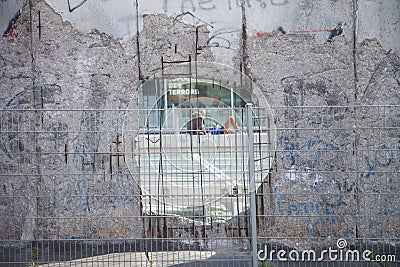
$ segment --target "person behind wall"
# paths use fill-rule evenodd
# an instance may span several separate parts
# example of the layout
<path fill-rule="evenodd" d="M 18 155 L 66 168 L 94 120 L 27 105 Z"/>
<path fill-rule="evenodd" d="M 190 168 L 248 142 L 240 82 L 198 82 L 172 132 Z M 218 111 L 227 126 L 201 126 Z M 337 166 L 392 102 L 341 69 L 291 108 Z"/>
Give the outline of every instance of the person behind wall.
<path fill-rule="evenodd" d="M 215 124 L 211 127 L 205 127 L 204 124 L 204 119 L 206 115 L 206 110 L 202 109 L 196 112 L 195 112 L 191 115 L 191 119 L 187 124 L 187 129 L 190 134 L 200 135 L 204 135 L 208 133 L 210 133 L 214 135 L 223 134 L 232 134 L 238 131 L 239 127 L 235 120 L 233 116 L 229 116 L 229 117 L 226 121 L 223 126 L 219 125 L 220 124 Z"/>
<path fill-rule="evenodd" d="M 208 127 L 206 130 L 210 132 L 215 135 L 218 134 L 232 134 L 238 131 L 239 129 L 239 127 L 235 120 L 233 116 L 229 116 L 229 117 L 223 126 L 216 124 L 213 125 L 213 127 Z"/>
<path fill-rule="evenodd" d="M 187 124 L 187 129 L 190 134 L 195 135 L 202 135 L 206 134 L 206 132 L 204 126 L 204 119 L 206 115 L 206 111 L 203 109 L 201 109 L 197 111 L 193 113 L 192 113 L 190 121 Z"/>

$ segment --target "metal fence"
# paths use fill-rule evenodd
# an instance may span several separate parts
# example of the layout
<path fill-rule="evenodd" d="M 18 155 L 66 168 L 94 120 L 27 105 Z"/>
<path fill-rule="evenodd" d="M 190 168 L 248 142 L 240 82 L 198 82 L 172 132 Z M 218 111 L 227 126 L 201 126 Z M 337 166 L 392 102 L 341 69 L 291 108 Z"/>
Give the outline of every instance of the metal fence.
<path fill-rule="evenodd" d="M 134 119 L 129 115 L 150 112 L 145 110 L 90 110 L 4 109 L 0 111 L 1 144 L 0 151 L 0 210 L 0 266 L 316 266 L 363 266 L 369 258 L 371 266 L 397 266 L 400 260 L 400 197 L 400 105 L 381 105 L 376 106 L 299 106 L 272 107 L 274 116 L 266 119 L 262 109 L 257 107 L 237 110 L 240 126 L 231 133 L 216 134 L 210 127 L 205 135 L 188 134 L 185 127 L 149 129 L 139 127 L 139 115 Z"/>

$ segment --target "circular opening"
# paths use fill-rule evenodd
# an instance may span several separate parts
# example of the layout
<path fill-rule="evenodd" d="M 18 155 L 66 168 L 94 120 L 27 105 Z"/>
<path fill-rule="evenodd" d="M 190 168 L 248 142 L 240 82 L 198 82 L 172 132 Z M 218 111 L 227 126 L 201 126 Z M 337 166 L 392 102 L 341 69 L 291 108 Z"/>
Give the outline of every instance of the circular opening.
<path fill-rule="evenodd" d="M 275 139 L 275 129 L 271 111 L 265 98 L 251 80 L 238 71 L 219 64 L 194 62 L 190 64 L 179 64 L 167 69 L 141 84 L 137 95 L 133 96 L 128 109 L 123 133 L 127 164 L 133 176 L 139 183 L 145 200 L 144 209 L 159 213 L 170 213 L 183 215 L 196 214 L 196 210 L 211 217 L 228 218 L 246 210 L 248 201 L 248 161 L 249 153 L 254 153 L 255 167 L 257 172 L 256 183 L 260 184 L 267 175 L 272 161 Z M 248 134 L 253 135 L 255 142 L 254 147 L 249 147 Z M 253 103 L 253 109 L 249 111 L 246 107 L 248 103 Z M 251 122 L 247 118 L 247 112 L 251 112 L 252 118 Z M 252 124 L 253 132 L 248 130 L 249 122 Z"/>

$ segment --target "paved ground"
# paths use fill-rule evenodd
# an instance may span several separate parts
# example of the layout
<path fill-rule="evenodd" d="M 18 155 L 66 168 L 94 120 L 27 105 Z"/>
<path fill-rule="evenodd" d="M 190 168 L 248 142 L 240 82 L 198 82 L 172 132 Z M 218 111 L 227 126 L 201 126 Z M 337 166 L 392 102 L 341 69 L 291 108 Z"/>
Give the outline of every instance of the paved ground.
<path fill-rule="evenodd" d="M 177 252 L 157 252 L 149 253 L 149 257 L 152 261 L 152 264 L 149 263 L 144 252 L 116 253 L 59 263 L 39 265 L 40 266 L 57 267 L 87 267 L 91 266 L 124 267 L 128 266 L 133 267 L 155 267 L 162 266 L 185 267 L 252 267 L 251 261 L 248 256 L 242 255 L 226 255 L 209 251 L 181 251 Z M 394 267 L 396 264 L 381 265 L 377 263 L 353 262 L 285 262 L 273 261 L 263 267 L 281 267 L 285 266 L 292 267 L 305 267 L 309 266 L 324 267 L 381 267 Z M 259 263 L 260 267 L 264 265 Z"/>
<path fill-rule="evenodd" d="M 207 251 L 176 251 L 174 252 L 149 252 L 148 254 L 150 261 L 149 261 L 144 252 L 138 252 L 116 253 L 81 259 L 66 262 L 40 265 L 38 266 L 59 267 L 72 267 L 70 266 L 83 267 L 103 266 L 112 267 L 123 267 L 127 266 L 136 267 L 149 266 L 147 267 L 168 266 L 178 266 L 176 265 L 187 263 L 191 266 L 190 263 L 194 261 L 203 261 L 209 258 L 215 254 L 215 252 Z M 151 266 L 150 260 L 152 262 Z"/>
<path fill-rule="evenodd" d="M 24 246 L 0 247 L 0 267 L 27 267 L 32 257 L 32 248 L 39 247 L 41 252 L 40 257 L 42 263 L 34 266 L 63 267 L 94 267 L 98 266 L 117 267 L 156 267 L 163 266 L 186 267 L 252 267 L 251 260 L 249 252 L 233 251 L 212 251 L 181 247 L 177 247 L 175 243 L 150 242 L 146 243 L 141 242 L 103 243 L 83 243 L 79 240 L 75 241 L 69 241 L 59 243 L 55 242 L 29 243 Z M 274 262 L 269 262 L 268 265 L 263 265 L 259 261 L 259 267 L 305 267 L 309 266 L 326 267 L 360 267 L 364 266 L 371 267 L 391 267 L 400 266 L 400 262 L 381 264 L 377 263 L 355 262 L 280 262 L 274 258 Z M 399 262 L 400 257 L 400 248 L 397 246 L 375 244 L 371 249 L 378 255 L 394 255 Z M 284 249 L 288 252 L 290 248 L 273 245 L 273 249 Z M 143 251 L 146 247 L 149 251 L 147 254 Z M 152 251 L 159 250 L 159 252 L 149 252 Z M 151 265 L 149 260 L 153 261 Z"/>

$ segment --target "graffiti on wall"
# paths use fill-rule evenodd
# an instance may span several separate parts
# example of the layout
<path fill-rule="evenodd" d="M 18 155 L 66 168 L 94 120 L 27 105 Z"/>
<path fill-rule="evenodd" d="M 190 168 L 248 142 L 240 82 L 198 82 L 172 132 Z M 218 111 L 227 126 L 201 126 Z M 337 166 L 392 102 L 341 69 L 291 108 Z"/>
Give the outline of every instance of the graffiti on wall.
<path fill-rule="evenodd" d="M 278 31 L 284 34 L 296 34 L 317 33 L 321 33 L 325 32 L 329 33 L 329 34 L 326 41 L 330 44 L 332 42 L 334 37 L 341 35 L 343 32 L 343 26 L 347 24 L 345 23 L 340 22 L 332 29 L 322 29 L 302 30 L 286 30 L 281 27 L 281 26 L 276 29 L 276 31 Z M 262 32 L 258 32 L 256 33 L 257 37 L 261 39 L 262 38 L 267 35 L 270 35 L 274 33 L 273 31 L 266 31 Z"/>
<path fill-rule="evenodd" d="M 219 4 L 229 11 L 236 8 L 241 8 L 242 2 L 241 0 L 227 0 L 223 1 L 217 0 L 181 0 L 179 5 L 181 12 L 189 11 L 194 12 L 201 10 L 205 11 L 209 11 L 219 9 Z M 290 0 L 245 0 L 246 7 L 251 8 L 258 8 L 265 9 L 269 6 L 283 6 L 288 4 Z M 171 1 L 167 0 L 163 0 L 163 9 L 166 14 L 171 11 Z"/>
<path fill-rule="evenodd" d="M 80 7 L 86 2 L 88 1 L 86 0 L 67 0 L 69 12 L 72 12 Z"/>
<path fill-rule="evenodd" d="M 17 25 L 16 23 L 21 14 L 20 10 L 18 10 L 16 14 L 14 16 L 9 22 L 7 27 L 4 33 L 3 32 L 3 37 L 8 37 L 7 42 L 11 43 L 15 41 L 14 40 L 18 35 L 17 29 Z"/>

